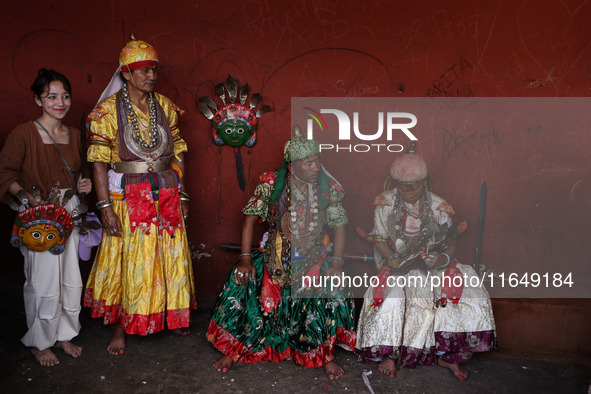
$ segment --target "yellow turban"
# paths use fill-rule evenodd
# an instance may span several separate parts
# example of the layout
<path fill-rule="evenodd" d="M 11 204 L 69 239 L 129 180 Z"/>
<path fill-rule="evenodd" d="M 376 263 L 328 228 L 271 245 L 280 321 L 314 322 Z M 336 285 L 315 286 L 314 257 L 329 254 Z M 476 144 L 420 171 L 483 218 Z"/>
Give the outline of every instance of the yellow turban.
<path fill-rule="evenodd" d="M 156 51 L 152 45 L 140 40 L 130 40 L 122 50 L 119 57 L 119 64 L 122 71 L 130 71 L 150 67 L 158 66 L 158 60 Z"/>

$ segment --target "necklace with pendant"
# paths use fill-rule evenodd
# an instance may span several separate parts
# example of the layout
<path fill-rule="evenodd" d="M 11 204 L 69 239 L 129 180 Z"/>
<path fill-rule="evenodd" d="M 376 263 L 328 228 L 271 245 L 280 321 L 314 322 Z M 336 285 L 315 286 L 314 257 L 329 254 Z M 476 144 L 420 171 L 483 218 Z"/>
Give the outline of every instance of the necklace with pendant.
<path fill-rule="evenodd" d="M 303 200 L 291 203 L 289 207 L 291 222 L 290 231 L 297 237 L 306 237 L 315 233 L 315 230 L 319 229 L 319 210 L 318 201 L 317 184 L 313 184 L 300 181 L 306 185 L 307 189 L 307 201 Z M 308 231 L 300 232 L 303 227 L 297 223 L 303 219 Z M 304 211 L 298 214 L 298 207 L 303 207 Z M 298 198 L 294 195 L 294 199 L 294 200 Z"/>
<path fill-rule="evenodd" d="M 392 239 L 395 243 L 398 239 L 405 244 L 407 252 L 415 252 L 415 249 L 426 242 L 428 226 L 430 222 L 431 217 L 428 213 L 431 211 L 432 197 L 430 192 L 426 191 L 419 201 L 419 213 L 417 214 L 409 210 L 399 193 L 397 191 L 394 203 L 394 208 L 388 219 L 388 230 Z M 414 234 L 407 233 L 405 220 L 407 215 L 421 221 L 420 227 L 418 233 Z"/>
<path fill-rule="evenodd" d="M 133 139 L 142 147 L 148 149 L 154 148 L 158 143 L 158 138 L 159 134 L 156 119 L 156 111 L 152 92 L 148 96 L 149 117 L 148 134 L 150 138 L 148 143 L 143 137 L 140 132 L 139 120 L 132 106 L 127 86 L 125 82 L 122 87 L 122 94 L 123 98 L 129 118 L 130 118 L 133 129 Z"/>

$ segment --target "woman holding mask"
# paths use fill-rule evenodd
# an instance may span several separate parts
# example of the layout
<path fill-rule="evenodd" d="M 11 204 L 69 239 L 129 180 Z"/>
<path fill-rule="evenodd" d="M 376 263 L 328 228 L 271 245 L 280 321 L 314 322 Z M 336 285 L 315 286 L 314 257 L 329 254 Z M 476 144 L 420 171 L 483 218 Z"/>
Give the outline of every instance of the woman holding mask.
<path fill-rule="evenodd" d="M 80 203 L 78 197 L 72 192 L 89 193 L 92 187 L 91 179 L 81 177 L 80 140 L 79 131 L 62 123 L 71 106 L 71 86 L 66 77 L 52 70 L 40 69 L 31 89 L 34 93 L 34 100 L 42 112 L 38 119 L 21 124 L 10 133 L 0 154 L 0 197 L 6 201 L 15 198 L 21 204 L 19 210 L 46 202 L 62 206 L 71 214 Z M 78 262 L 79 230 L 74 228 L 62 254 L 56 255 L 46 251 L 34 251 L 21 246 L 25 261 L 25 278 L 24 293 L 25 309 L 28 331 L 21 340 L 32 352 L 38 362 L 44 366 L 52 366 L 60 362 L 50 348 L 54 346 L 63 349 L 66 354 L 77 357 L 81 354 L 82 348 L 73 344 L 70 339 L 78 335 L 80 328 L 79 318 L 82 283 Z"/>

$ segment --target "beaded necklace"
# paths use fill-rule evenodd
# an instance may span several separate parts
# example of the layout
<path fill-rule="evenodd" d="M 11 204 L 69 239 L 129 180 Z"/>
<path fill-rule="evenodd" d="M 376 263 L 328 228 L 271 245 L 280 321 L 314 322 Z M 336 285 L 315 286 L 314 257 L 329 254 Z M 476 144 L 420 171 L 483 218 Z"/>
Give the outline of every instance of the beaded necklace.
<path fill-rule="evenodd" d="M 432 198 L 431 193 L 425 190 L 423 195 L 419 201 L 419 213 L 416 214 L 409 210 L 397 190 L 394 204 L 394 208 L 388 218 L 387 228 L 391 238 L 394 242 L 401 240 L 406 246 L 408 251 L 416 252 L 415 248 L 420 248 L 420 246 L 425 244 L 428 240 L 428 235 L 429 225 L 433 219 L 431 210 L 432 202 Z M 420 227 L 418 234 L 408 234 L 405 230 L 407 215 L 422 221 Z"/>
<path fill-rule="evenodd" d="M 156 110 L 152 92 L 148 96 L 149 118 L 148 134 L 151 138 L 149 143 L 145 141 L 140 132 L 139 122 L 136 114 L 132 106 L 127 86 L 125 82 L 122 87 L 122 94 L 123 98 L 129 118 L 130 118 L 133 129 L 133 138 L 142 148 L 150 149 L 154 148 L 158 143 L 158 137 L 159 135 L 156 118 Z"/>
<path fill-rule="evenodd" d="M 300 190 L 293 195 L 295 202 L 289 206 L 291 221 L 290 231 L 297 237 L 306 237 L 315 234 L 315 230 L 319 229 L 318 183 L 308 183 L 301 180 L 294 174 L 291 175 L 296 179 L 307 186 L 307 201 L 298 199 L 298 194 L 303 194 Z M 298 214 L 298 207 L 302 207 L 306 210 L 303 218 L 307 227 L 308 232 L 300 233 L 300 227 L 297 222 L 302 219 L 302 213 Z"/>

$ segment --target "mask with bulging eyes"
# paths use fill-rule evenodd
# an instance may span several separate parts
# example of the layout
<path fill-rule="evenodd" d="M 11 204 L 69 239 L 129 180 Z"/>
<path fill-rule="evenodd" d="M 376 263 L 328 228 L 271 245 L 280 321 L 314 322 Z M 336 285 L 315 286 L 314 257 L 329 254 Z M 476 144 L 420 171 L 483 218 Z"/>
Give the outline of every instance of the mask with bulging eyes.
<path fill-rule="evenodd" d="M 20 228 L 19 233 L 23 240 L 23 244 L 29 249 L 36 252 L 42 252 L 52 248 L 62 240 L 58 229 L 53 224 L 40 224 L 25 228 Z"/>
<path fill-rule="evenodd" d="M 11 236 L 11 245 L 19 248 L 23 246 L 34 252 L 43 252 L 48 251 L 55 255 L 59 255 L 64 251 L 66 243 L 74 227 L 72 216 L 64 208 L 54 204 L 42 204 L 26 209 L 18 214 L 14 224 Z"/>
<path fill-rule="evenodd" d="M 224 123 L 217 132 L 218 137 L 222 140 L 228 145 L 234 147 L 238 147 L 246 143 L 253 135 L 252 131 L 247 124 L 237 119 L 233 119 L 235 120 Z"/>

